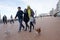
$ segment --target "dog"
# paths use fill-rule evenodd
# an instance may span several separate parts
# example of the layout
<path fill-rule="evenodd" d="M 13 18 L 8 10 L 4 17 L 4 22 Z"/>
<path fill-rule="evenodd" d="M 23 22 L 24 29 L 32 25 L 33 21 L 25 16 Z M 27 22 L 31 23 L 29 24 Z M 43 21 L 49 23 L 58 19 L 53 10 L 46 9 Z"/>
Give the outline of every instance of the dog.
<path fill-rule="evenodd" d="M 39 36 L 41 32 L 41 28 L 38 28 L 34 30 L 38 33 Z"/>

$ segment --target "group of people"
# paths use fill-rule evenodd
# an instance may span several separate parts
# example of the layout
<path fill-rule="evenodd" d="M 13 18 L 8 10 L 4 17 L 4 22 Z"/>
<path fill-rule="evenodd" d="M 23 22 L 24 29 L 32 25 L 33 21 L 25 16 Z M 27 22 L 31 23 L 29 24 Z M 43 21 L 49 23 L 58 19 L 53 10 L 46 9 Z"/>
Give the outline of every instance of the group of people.
<path fill-rule="evenodd" d="M 18 9 L 17 13 L 15 17 L 15 20 L 18 16 L 19 25 L 20 23 L 19 31 L 17 32 L 21 32 L 21 28 L 23 27 L 23 28 L 26 32 L 28 28 L 30 33 L 32 30 L 32 26 L 34 30 L 35 19 L 34 16 L 34 11 L 29 7 L 31 6 L 27 6 L 26 10 L 25 8 L 23 12 L 21 9 L 21 7 L 18 7 Z M 25 28 L 22 22 L 22 21 L 24 21 L 26 26 Z M 28 24 L 29 21 L 30 27 Z"/>
<path fill-rule="evenodd" d="M 7 16 L 5 14 L 3 17 L 3 23 L 6 24 L 7 24 L 8 20 L 7 21 Z M 14 23 L 13 17 L 12 14 L 10 18 L 11 18 L 9 21 L 11 24 Z"/>

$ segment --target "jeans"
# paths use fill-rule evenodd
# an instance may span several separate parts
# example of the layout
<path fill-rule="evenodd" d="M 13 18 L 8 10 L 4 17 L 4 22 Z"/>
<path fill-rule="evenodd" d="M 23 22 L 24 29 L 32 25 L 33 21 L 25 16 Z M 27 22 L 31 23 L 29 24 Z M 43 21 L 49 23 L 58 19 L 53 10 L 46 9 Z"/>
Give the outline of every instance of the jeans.
<path fill-rule="evenodd" d="M 19 26 L 19 31 L 21 31 L 22 26 L 24 30 L 24 25 L 22 23 L 22 19 L 19 19 L 19 23 L 20 27 Z"/>
<path fill-rule="evenodd" d="M 31 32 L 32 28 L 32 26 L 34 30 L 34 26 L 33 22 L 30 22 L 30 31 L 28 32 Z"/>

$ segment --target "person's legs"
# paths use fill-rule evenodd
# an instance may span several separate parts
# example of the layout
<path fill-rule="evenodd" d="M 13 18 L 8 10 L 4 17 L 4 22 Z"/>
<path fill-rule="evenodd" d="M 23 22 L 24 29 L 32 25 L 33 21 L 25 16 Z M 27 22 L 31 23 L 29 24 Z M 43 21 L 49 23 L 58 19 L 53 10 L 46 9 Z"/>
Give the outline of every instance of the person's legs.
<path fill-rule="evenodd" d="M 26 27 L 25 31 L 27 31 L 27 26 L 29 30 L 29 26 L 27 21 L 26 23 L 25 21 Z"/>
<path fill-rule="evenodd" d="M 6 23 L 7 25 L 7 20 Z"/>
<path fill-rule="evenodd" d="M 14 20 L 12 18 L 11 22 L 14 23 Z"/>
<path fill-rule="evenodd" d="M 31 32 L 32 22 L 30 22 L 30 28 L 29 32 Z"/>
<path fill-rule="evenodd" d="M 21 31 L 21 23 L 20 25 L 18 33 L 19 32 Z"/>
<path fill-rule="evenodd" d="M 22 19 L 20 19 L 19 22 L 20 24 L 19 31 L 21 31 L 22 26 L 24 30 L 24 28 L 25 28 L 22 23 Z"/>
<path fill-rule="evenodd" d="M 25 28 L 23 24 L 21 22 L 21 26 L 23 27 L 23 31 L 24 29 Z"/>
<path fill-rule="evenodd" d="M 28 28 L 29 29 L 28 21 L 26 25 Z"/>
<path fill-rule="evenodd" d="M 22 28 L 21 23 L 22 23 L 20 19 L 19 21 L 19 33 L 21 30 L 21 26 Z"/>
<path fill-rule="evenodd" d="M 33 27 L 34 30 L 34 25 L 31 21 L 31 24 Z"/>
<path fill-rule="evenodd" d="M 25 31 L 27 31 L 27 23 L 25 21 L 26 27 Z"/>
<path fill-rule="evenodd" d="M 32 25 L 34 30 L 34 26 L 32 22 L 30 22 L 30 31 L 29 31 L 30 33 L 32 29 Z"/>
<path fill-rule="evenodd" d="M 5 22 L 7 25 L 7 20 L 5 18 Z"/>
<path fill-rule="evenodd" d="M 14 24 L 14 20 L 12 20 L 13 22 Z"/>
<path fill-rule="evenodd" d="M 12 24 L 12 20 L 10 20 L 10 24 Z"/>
<path fill-rule="evenodd" d="M 5 23 L 6 25 L 6 21 L 5 19 Z"/>
<path fill-rule="evenodd" d="M 5 24 L 5 20 L 3 23 Z"/>

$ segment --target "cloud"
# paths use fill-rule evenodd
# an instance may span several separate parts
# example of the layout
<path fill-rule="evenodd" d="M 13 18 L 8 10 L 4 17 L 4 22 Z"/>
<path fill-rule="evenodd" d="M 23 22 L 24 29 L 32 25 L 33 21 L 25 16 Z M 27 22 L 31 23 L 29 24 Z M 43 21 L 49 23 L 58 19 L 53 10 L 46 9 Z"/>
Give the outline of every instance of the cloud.
<path fill-rule="evenodd" d="M 3 5 L 0 5 L 0 12 L 2 16 L 1 17 L 2 19 L 3 15 L 6 15 L 8 18 L 9 19 L 11 15 L 11 13 L 14 17 L 16 15 L 17 9 L 16 7 L 7 6 Z"/>
<path fill-rule="evenodd" d="M 58 0 L 21 0 L 27 5 L 25 6 L 30 5 L 32 9 L 37 10 L 37 13 L 38 15 L 42 13 L 48 13 L 53 7 L 55 10 L 56 6 Z"/>
<path fill-rule="evenodd" d="M 17 11 L 17 7 L 20 6 L 21 6 L 23 10 L 24 9 L 28 6 L 26 5 L 30 5 L 33 10 L 35 11 L 36 10 L 38 15 L 42 13 L 49 13 L 49 12 L 53 7 L 55 10 L 56 6 L 56 3 L 57 5 L 58 0 L 0 0 L 0 9 L 2 16 L 5 14 L 8 16 L 8 19 L 12 13 L 14 17 L 15 16 Z"/>

